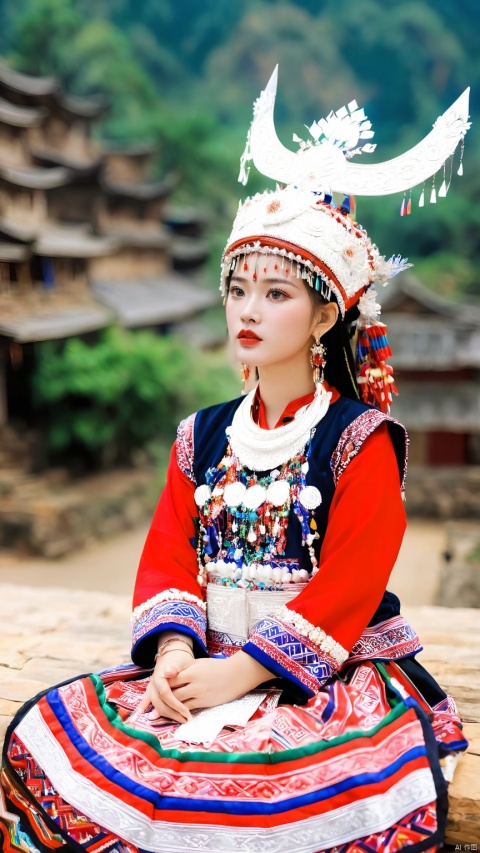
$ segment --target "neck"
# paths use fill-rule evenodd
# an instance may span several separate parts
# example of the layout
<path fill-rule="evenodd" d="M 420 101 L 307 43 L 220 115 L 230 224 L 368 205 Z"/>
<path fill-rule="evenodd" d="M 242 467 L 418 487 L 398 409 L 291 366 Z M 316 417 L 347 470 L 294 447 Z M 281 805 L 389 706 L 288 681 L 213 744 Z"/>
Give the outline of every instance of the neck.
<path fill-rule="evenodd" d="M 259 368 L 260 386 L 261 396 L 264 406 L 269 429 L 273 429 L 287 405 L 293 400 L 313 392 L 314 387 L 311 367 L 303 356 L 299 364 L 277 364 Z"/>

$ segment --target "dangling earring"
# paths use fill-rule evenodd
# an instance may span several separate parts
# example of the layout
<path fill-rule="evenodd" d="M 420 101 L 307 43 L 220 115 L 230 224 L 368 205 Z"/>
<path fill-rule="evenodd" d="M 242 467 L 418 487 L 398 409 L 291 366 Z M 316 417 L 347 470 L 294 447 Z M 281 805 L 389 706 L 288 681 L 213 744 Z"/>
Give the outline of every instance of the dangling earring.
<path fill-rule="evenodd" d="M 242 393 L 246 393 L 245 386 L 250 376 L 250 368 L 248 365 L 242 364 L 241 367 L 242 390 Z"/>
<path fill-rule="evenodd" d="M 321 342 L 320 336 L 314 343 L 311 348 L 310 363 L 313 369 L 313 380 L 316 387 L 322 383 L 324 379 L 324 372 L 326 364 L 326 351 L 325 347 Z"/>

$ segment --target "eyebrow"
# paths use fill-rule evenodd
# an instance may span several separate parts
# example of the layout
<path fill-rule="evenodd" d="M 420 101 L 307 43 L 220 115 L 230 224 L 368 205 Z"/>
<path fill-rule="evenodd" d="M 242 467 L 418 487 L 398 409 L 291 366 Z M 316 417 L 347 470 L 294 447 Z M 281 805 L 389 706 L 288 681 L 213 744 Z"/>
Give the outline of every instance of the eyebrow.
<path fill-rule="evenodd" d="M 262 282 L 268 285 L 276 284 L 283 285 L 290 285 L 298 289 L 299 287 L 295 280 L 296 279 L 290 280 L 282 278 L 281 279 L 272 277 L 273 278 L 265 278 L 261 277 Z M 234 281 L 243 282 L 249 281 L 250 280 L 246 277 L 234 275 L 230 278 L 230 284 Z"/>

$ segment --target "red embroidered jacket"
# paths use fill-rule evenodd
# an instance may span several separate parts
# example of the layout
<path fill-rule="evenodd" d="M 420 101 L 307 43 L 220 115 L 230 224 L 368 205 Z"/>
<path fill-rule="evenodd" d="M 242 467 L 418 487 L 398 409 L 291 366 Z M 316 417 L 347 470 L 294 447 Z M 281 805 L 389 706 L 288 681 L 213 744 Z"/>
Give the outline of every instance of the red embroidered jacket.
<path fill-rule="evenodd" d="M 406 521 L 399 485 L 399 473 L 396 457 L 386 424 L 381 422 L 364 441 L 359 452 L 349 462 L 338 481 L 330 508 L 326 533 L 321 548 L 318 572 L 295 599 L 288 604 L 288 620 L 278 623 L 305 643 L 306 661 L 314 651 L 324 663 L 324 677 L 319 676 L 319 668 L 302 673 L 301 661 L 288 661 L 283 646 L 280 654 L 256 635 L 244 648 L 275 674 L 290 678 L 310 695 L 341 663 L 359 639 L 381 600 L 403 538 Z M 195 535 L 195 518 L 198 512 L 194 499 L 195 484 L 178 466 L 176 443 L 172 450 L 166 484 L 154 515 L 140 561 L 134 593 L 133 633 L 134 641 L 132 655 L 134 662 L 147 667 L 152 666 L 159 632 L 173 628 L 193 636 L 197 653 L 206 654 L 206 609 L 202 592 L 197 581 L 198 567 L 196 550 L 192 545 Z M 276 427 L 309 401 L 308 396 L 292 402 L 285 410 Z M 262 401 L 257 397 L 256 409 L 259 425 L 267 427 Z M 332 404 L 339 394 L 333 389 Z M 346 653 L 338 657 L 338 649 Z"/>

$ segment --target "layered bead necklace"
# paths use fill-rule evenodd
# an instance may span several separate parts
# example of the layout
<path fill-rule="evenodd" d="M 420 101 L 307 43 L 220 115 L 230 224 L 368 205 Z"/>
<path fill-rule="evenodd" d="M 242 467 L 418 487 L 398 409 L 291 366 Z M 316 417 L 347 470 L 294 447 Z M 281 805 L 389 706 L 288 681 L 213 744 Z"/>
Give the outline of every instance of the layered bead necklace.
<path fill-rule="evenodd" d="M 309 468 L 308 458 L 316 425 L 327 412 L 331 395 L 320 385 L 312 403 L 298 412 L 293 421 L 273 431 L 261 429 L 251 419 L 251 409 L 254 392 L 247 395 L 235 414 L 232 424 L 227 430 L 228 442 L 227 451 L 219 464 L 206 472 L 206 482 L 195 490 L 195 501 L 199 509 L 200 531 L 198 542 L 199 583 L 205 586 L 207 581 L 253 589 L 278 589 L 291 582 L 304 583 L 311 577 L 308 571 L 299 568 L 295 561 L 285 559 L 286 535 L 291 509 L 295 514 L 301 526 L 302 545 L 308 548 L 313 574 L 319 569 L 313 545 L 318 536 L 314 512 L 322 500 L 319 489 L 307 484 L 306 478 Z"/>

